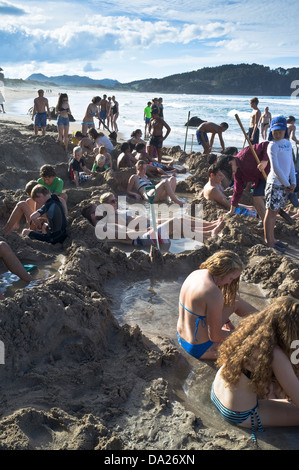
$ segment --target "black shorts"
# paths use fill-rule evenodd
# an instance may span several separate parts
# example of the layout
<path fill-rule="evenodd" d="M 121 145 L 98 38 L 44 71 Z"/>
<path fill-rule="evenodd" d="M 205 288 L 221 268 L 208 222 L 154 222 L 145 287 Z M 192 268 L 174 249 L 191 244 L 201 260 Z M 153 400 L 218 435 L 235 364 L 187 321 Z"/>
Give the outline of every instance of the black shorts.
<path fill-rule="evenodd" d="M 67 235 L 66 231 L 62 232 L 48 233 L 50 234 L 43 234 L 39 232 L 35 231 L 30 231 L 28 236 L 32 239 L 49 243 L 54 244 L 59 243 L 63 243 L 67 236 Z"/>

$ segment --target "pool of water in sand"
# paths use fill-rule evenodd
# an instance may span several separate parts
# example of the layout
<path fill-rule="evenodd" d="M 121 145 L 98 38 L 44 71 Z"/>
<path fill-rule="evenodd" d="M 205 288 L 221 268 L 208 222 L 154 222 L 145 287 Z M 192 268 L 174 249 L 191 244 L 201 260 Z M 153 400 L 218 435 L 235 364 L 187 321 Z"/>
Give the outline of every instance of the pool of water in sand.
<path fill-rule="evenodd" d="M 177 343 L 176 328 L 178 313 L 179 292 L 182 284 L 188 273 L 181 273 L 180 275 L 165 279 L 146 278 L 135 282 L 119 279 L 107 282 L 105 288 L 111 303 L 110 309 L 120 324 L 138 325 L 143 333 L 150 338 L 158 335 L 166 337 L 179 349 L 189 365 L 189 371 L 183 370 L 177 372 L 179 378 L 184 377 L 183 381 L 173 378 L 173 382 L 178 387 L 175 392 L 178 398 L 191 410 L 202 419 L 203 425 L 221 432 L 228 431 L 238 436 L 250 437 L 249 431 L 237 428 L 224 421 L 219 415 L 210 400 L 210 390 L 216 371 L 216 367 L 212 361 L 200 361 L 187 354 Z M 266 450 L 299 450 L 298 428 L 272 428 L 263 433 L 257 433 L 259 448 Z M 258 285 L 240 282 L 240 296 L 260 310 L 268 305 L 268 301 Z M 234 314 L 231 319 L 236 326 L 238 322 L 238 317 Z"/>

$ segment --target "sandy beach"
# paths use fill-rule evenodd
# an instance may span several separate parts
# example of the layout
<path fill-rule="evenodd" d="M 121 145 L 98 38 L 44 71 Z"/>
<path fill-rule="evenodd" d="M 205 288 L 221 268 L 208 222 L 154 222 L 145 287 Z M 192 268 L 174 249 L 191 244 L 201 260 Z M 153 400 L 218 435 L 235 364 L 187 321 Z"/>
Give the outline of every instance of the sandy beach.
<path fill-rule="evenodd" d="M 116 302 L 121 298 L 120 287 L 127 291 L 136 284 L 152 279 L 159 285 L 165 279 L 172 296 L 178 295 L 178 282 L 196 268 L 209 256 L 221 249 L 230 249 L 239 254 L 246 266 L 242 276 L 242 292 L 257 308 L 261 308 L 280 295 L 291 295 L 299 299 L 299 218 L 293 226 L 278 219 L 276 226 L 277 237 L 290 245 L 284 256 L 263 245 L 263 231 L 255 220 L 238 215 L 228 216 L 225 210 L 200 198 L 200 192 L 207 179 L 208 158 L 197 153 L 184 153 L 180 147 L 163 148 L 164 155 L 173 158 L 176 164 L 188 168 L 187 176 L 178 182 L 177 192 L 195 203 L 203 204 L 205 220 L 211 221 L 221 216 L 225 217 L 225 227 L 220 237 L 208 239 L 199 249 L 174 253 L 153 248 L 149 251 L 135 249 L 128 252 L 125 246 L 110 244 L 96 238 L 94 228 L 82 215 L 82 208 L 90 201 L 97 202 L 102 193 L 111 189 L 118 195 L 125 195 L 127 181 L 133 170 L 110 170 L 95 175 L 76 189 L 67 176 L 67 155 L 57 141 L 56 123 L 51 121 L 45 136 L 34 136 L 31 115 L 20 117 L 11 114 L 11 103 L 26 97 L 36 98 L 36 88 L 5 88 L 5 114 L 0 114 L 0 239 L 7 242 L 22 262 L 36 265 L 35 279 L 46 272 L 55 273 L 55 278 L 39 285 L 28 286 L 20 281 L 8 291 L 0 305 L 1 330 L 0 339 L 5 347 L 5 364 L 0 364 L 1 390 L 0 415 L 0 450 L 92 450 L 111 451 L 172 450 L 196 452 L 202 450 L 252 450 L 256 448 L 247 431 L 229 425 L 219 417 L 209 400 L 210 387 L 215 375 L 215 367 L 212 362 L 195 360 L 181 349 L 171 334 L 154 328 L 160 323 L 158 317 L 145 333 L 142 325 L 135 323 L 123 323 L 117 320 L 113 312 Z M 22 237 L 19 229 L 4 237 L 2 229 L 16 203 L 25 197 L 24 188 L 27 182 L 39 176 L 39 168 L 46 163 L 52 165 L 63 180 L 68 198 L 68 236 L 63 244 L 51 245 Z M 270 429 L 257 438 L 261 450 L 299 450 L 298 428 L 276 430 Z M 112 155 L 114 162 L 120 152 L 121 133 Z M 70 133 L 81 128 L 81 122 L 71 123 Z M 250 193 L 244 193 L 242 202 L 252 203 Z M 1 274 L 7 271 L 1 263 Z"/>

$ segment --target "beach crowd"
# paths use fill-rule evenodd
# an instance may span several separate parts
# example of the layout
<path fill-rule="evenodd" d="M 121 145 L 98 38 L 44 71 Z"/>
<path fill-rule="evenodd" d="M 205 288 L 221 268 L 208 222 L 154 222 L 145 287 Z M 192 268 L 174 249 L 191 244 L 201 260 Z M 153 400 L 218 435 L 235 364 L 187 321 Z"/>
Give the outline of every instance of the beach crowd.
<path fill-rule="evenodd" d="M 256 442 L 256 430 L 262 431 L 269 426 L 299 426 L 299 361 L 294 360 L 294 343 L 299 340 L 299 301 L 291 296 L 280 297 L 271 302 L 265 309 L 259 311 L 239 296 L 239 282 L 244 267 L 239 255 L 229 250 L 221 250 L 208 258 L 184 280 L 180 291 L 177 330 L 178 344 L 184 352 L 200 360 L 215 360 L 218 368 L 211 390 L 211 400 L 222 417 L 229 422 L 251 430 L 252 439 Z M 299 183 L 296 153 L 292 147 L 299 143 L 296 137 L 295 117 L 272 116 L 267 106 L 262 113 L 258 108 L 259 100 L 255 97 L 249 101 L 252 111 L 243 149 L 225 146 L 223 134 L 230 128 L 227 123 L 202 122 L 196 131 L 197 143 L 209 157 L 208 177 L 200 196 L 225 209 L 230 216 L 237 214 L 249 219 L 263 227 L 265 245 L 281 255 L 287 254 L 288 244 L 275 236 L 275 224 L 278 219 L 294 223 L 299 216 L 299 209 L 292 217 L 286 209 L 288 204 L 298 208 Z M 67 93 L 60 93 L 55 110 L 58 140 L 65 150 L 68 161 L 68 172 L 65 176 L 71 180 L 75 188 L 79 188 L 95 174 L 132 168 L 133 173 L 128 176 L 126 195 L 138 202 L 174 204 L 183 209 L 185 204 L 176 194 L 177 174 L 188 171 L 163 154 L 163 145 L 172 129 L 164 119 L 163 98 L 156 98 L 146 103 L 143 111 L 144 129 L 134 129 L 129 140 L 117 147 L 119 104 L 114 96 L 93 97 L 82 115 L 82 129 L 69 136 L 71 109 Z M 17 203 L 3 229 L 4 236 L 19 229 L 24 218 L 27 223 L 21 230 L 21 236 L 51 244 L 63 243 L 68 236 L 68 201 L 63 179 L 58 177 L 53 166 L 46 164 L 40 168 L 40 177 L 35 181 L 29 181 L 25 188 L 27 198 Z M 119 241 L 118 232 L 127 233 L 124 242 L 137 246 L 158 246 L 169 243 L 174 236 L 174 227 L 179 225 L 183 234 L 184 218 L 158 219 L 154 225 L 148 217 L 119 210 L 116 193 L 106 191 L 100 196 L 99 205 L 105 205 L 106 211 L 99 213 L 98 204 L 92 203 L 83 208 L 82 214 L 97 230 L 113 228 L 115 238 L 109 241 Z M 42 90 L 38 90 L 38 96 L 34 101 L 32 116 L 35 135 L 46 134 L 47 120 L 51 118 L 49 103 Z M 20 262 L 7 243 L 0 243 L 0 255 L 8 269 L 25 281 L 31 282 L 32 276 Z M 204 220 L 200 229 L 203 240 L 220 235 L 225 225 L 225 217 L 209 222 Z M 252 196 L 252 205 L 239 204 L 244 191 Z M 216 136 L 223 150 L 217 155 L 212 153 Z M 229 318 L 233 313 L 241 319 L 235 327 Z M 132 221 L 141 228 L 137 234 L 130 231 Z M 224 190 L 231 187 L 234 193 L 229 198 Z M 196 221 L 190 217 L 192 229 L 197 230 Z M 151 179 L 159 179 L 155 185 Z M 120 152 L 115 156 L 116 147 Z"/>

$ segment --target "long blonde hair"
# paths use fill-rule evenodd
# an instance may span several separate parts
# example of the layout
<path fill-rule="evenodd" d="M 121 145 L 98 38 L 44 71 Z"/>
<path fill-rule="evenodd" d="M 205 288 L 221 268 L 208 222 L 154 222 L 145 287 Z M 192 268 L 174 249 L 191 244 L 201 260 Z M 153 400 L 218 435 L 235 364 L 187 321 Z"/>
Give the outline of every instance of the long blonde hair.
<path fill-rule="evenodd" d="M 219 367 L 223 366 L 221 374 L 224 379 L 228 384 L 232 385 L 237 383 L 242 372 L 248 367 L 251 371 L 251 383 L 253 391 L 257 393 L 258 397 L 264 397 L 269 393 L 273 375 L 272 368 L 273 352 L 275 346 L 279 346 L 290 359 L 293 351 L 292 346 L 292 342 L 299 339 L 299 301 L 290 296 L 279 297 L 263 310 L 258 313 L 254 313 L 242 320 L 234 332 L 219 346 L 217 364 Z M 293 368 L 297 376 L 299 376 L 299 365 L 293 364 Z"/>
<path fill-rule="evenodd" d="M 234 252 L 230 250 L 222 250 L 215 253 L 200 265 L 200 269 L 207 269 L 213 277 L 223 277 L 230 273 L 234 271 L 242 271 L 244 267 L 242 261 L 238 255 Z M 225 305 L 231 305 L 235 300 L 236 295 L 239 288 L 239 284 L 240 276 L 238 278 L 232 281 L 229 285 L 225 285 L 220 287 L 224 298 Z"/>

